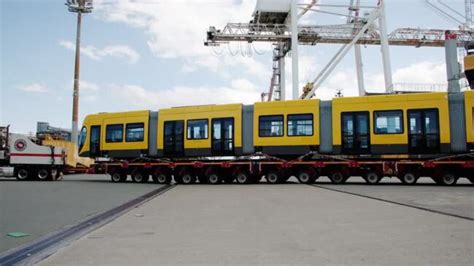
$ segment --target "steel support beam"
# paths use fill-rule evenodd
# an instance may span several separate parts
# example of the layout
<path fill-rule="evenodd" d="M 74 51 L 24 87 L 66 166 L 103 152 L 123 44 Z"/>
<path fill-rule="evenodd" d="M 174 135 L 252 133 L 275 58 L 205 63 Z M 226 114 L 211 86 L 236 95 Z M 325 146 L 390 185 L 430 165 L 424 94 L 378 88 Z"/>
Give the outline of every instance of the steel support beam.
<path fill-rule="evenodd" d="M 355 57 L 356 69 L 358 85 L 359 96 L 363 96 L 366 95 L 364 77 L 363 64 L 362 57 L 362 53 L 360 45 L 355 45 L 354 47 Z M 347 21 L 348 24 L 353 23 L 357 23 L 359 22 L 359 18 L 360 0 L 356 0 L 356 2 L 354 3 L 355 0 L 351 0 L 350 2 L 349 13 L 349 17 Z M 355 20 L 353 22 L 351 17 L 354 12 Z"/>
<path fill-rule="evenodd" d="M 356 68 L 357 74 L 358 86 L 359 96 L 365 96 L 366 94 L 364 76 L 363 66 L 362 57 L 362 53 L 360 45 L 355 45 L 354 50 L 355 48 L 355 54 Z"/>
<path fill-rule="evenodd" d="M 285 57 L 284 44 L 285 43 L 281 42 L 279 44 L 279 58 L 278 62 L 280 73 L 280 97 L 282 101 L 286 100 L 286 82 L 285 63 Z"/>
<path fill-rule="evenodd" d="M 292 0 L 291 5 L 291 43 L 292 65 L 292 99 L 299 99 L 299 71 L 298 44 L 299 46 L 298 37 L 298 0 Z"/>
<path fill-rule="evenodd" d="M 393 93 L 393 86 L 392 75 L 390 55 L 389 49 L 389 45 L 387 29 L 386 21 L 385 6 L 385 0 L 380 0 L 379 11 L 380 11 L 379 18 L 379 28 L 380 32 L 381 48 L 383 64 L 385 84 L 386 93 Z"/>
<path fill-rule="evenodd" d="M 466 27 L 472 29 L 473 29 L 472 12 L 472 10 L 473 0 L 465 0 L 465 5 Z"/>
<path fill-rule="evenodd" d="M 461 74 L 460 65 L 458 61 L 457 42 L 455 38 L 450 39 L 448 36 L 451 35 L 447 31 L 446 36 L 447 34 L 445 46 L 446 56 L 447 77 L 448 85 L 448 92 L 450 93 L 461 92 L 460 84 L 460 80 Z"/>

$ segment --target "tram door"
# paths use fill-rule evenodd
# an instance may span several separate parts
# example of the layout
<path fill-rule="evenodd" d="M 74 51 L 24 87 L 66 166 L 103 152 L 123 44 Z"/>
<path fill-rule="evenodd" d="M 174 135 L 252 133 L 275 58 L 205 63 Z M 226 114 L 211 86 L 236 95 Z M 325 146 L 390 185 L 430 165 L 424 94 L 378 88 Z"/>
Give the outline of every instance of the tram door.
<path fill-rule="evenodd" d="M 164 155 L 172 157 L 179 156 L 184 156 L 184 121 L 166 121 L 164 124 Z"/>
<path fill-rule="evenodd" d="M 218 119 L 212 119 L 212 155 L 234 155 L 234 118 L 220 118 Z"/>
<path fill-rule="evenodd" d="M 100 157 L 101 155 L 100 140 L 100 136 L 101 126 L 95 125 L 97 126 L 91 126 L 90 139 L 90 153 L 91 157 Z"/>
<path fill-rule="evenodd" d="M 408 140 L 409 144 L 409 153 L 438 153 L 440 150 L 440 141 L 439 118 L 438 109 L 417 109 L 415 110 L 408 110 L 409 132 Z"/>
<path fill-rule="evenodd" d="M 349 154 L 366 154 L 370 153 L 370 143 L 369 116 L 369 112 L 350 112 L 348 113 L 342 113 L 342 153 Z"/>

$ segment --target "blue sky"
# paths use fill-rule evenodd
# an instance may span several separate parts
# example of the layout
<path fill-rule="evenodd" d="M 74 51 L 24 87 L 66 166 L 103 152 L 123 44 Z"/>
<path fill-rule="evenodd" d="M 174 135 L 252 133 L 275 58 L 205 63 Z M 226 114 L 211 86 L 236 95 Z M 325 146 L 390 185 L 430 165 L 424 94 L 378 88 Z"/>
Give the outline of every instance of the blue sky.
<path fill-rule="evenodd" d="M 267 90 L 271 73 L 271 51 L 269 45 L 260 45 L 256 48 L 264 53 L 250 56 L 231 55 L 229 51 L 239 52 L 239 45 L 224 46 L 220 55 L 211 49 L 202 45 L 207 27 L 213 25 L 221 28 L 227 22 L 248 22 L 255 5 L 255 0 L 236 1 L 232 0 L 188 0 L 137 0 L 134 4 L 128 1 L 98 0 L 96 10 L 84 18 L 82 37 L 83 53 L 81 59 L 81 89 L 80 118 L 91 113 L 146 109 L 157 109 L 169 106 L 236 102 L 252 103 L 259 100 L 260 93 Z M 1 21 L 0 112 L 0 125 L 12 124 L 13 131 L 26 133 L 35 131 L 37 121 L 46 121 L 56 126 L 70 127 L 74 57 L 75 15 L 68 12 L 62 0 L 0 0 Z M 391 47 L 391 55 L 395 82 L 445 83 L 444 50 L 439 48 Z M 387 17 L 390 31 L 404 27 L 437 28 L 447 29 L 456 27 L 428 9 L 423 0 L 403 1 L 392 0 L 387 3 Z M 357 92 L 353 56 L 351 52 L 320 90 L 318 97 L 328 99 L 340 88 L 345 95 L 353 95 Z M 300 81 L 302 85 L 313 78 L 339 47 L 335 45 L 319 45 L 315 47 L 301 47 Z M 366 76 L 368 89 L 375 91 L 384 89 L 379 47 L 368 47 L 363 49 Z M 311 15 L 303 23 L 343 23 L 342 18 Z M 464 2 L 460 0 L 445 0 L 448 4 L 462 12 Z M 288 96 L 291 79 L 287 78 Z M 363 3 L 375 3 L 377 0 L 367 0 Z M 346 3 L 347 1 L 331 1 L 322 2 Z M 290 71 L 290 57 L 286 71 Z"/>

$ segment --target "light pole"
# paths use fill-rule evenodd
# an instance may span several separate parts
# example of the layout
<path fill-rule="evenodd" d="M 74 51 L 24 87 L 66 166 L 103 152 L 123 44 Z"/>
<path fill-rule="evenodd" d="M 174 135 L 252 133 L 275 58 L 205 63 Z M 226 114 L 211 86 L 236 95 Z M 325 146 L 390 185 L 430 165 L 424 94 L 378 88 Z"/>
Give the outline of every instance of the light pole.
<path fill-rule="evenodd" d="M 77 13 L 77 21 L 76 44 L 75 63 L 74 74 L 73 97 L 72 125 L 71 140 L 73 143 L 77 143 L 78 139 L 78 122 L 79 100 L 79 85 L 80 63 L 80 42 L 81 30 L 82 14 L 92 12 L 93 6 L 93 0 L 67 0 L 65 4 L 68 7 L 68 11 Z"/>

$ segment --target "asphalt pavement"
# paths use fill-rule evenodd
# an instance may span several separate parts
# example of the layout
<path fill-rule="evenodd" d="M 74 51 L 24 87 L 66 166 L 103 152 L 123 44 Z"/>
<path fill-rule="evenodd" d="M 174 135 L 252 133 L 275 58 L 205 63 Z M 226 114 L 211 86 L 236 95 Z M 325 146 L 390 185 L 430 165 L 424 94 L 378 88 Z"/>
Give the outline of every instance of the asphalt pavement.
<path fill-rule="evenodd" d="M 460 179 L 456 186 L 449 187 L 436 185 L 430 178 L 421 178 L 417 184 L 412 186 L 404 186 L 397 182 L 384 182 L 374 186 L 367 185 L 363 182 L 353 182 L 339 186 L 330 184 L 329 182 L 318 182 L 315 186 L 326 189 L 343 193 L 349 193 L 356 196 L 373 198 L 373 199 L 391 202 L 403 205 L 407 207 L 418 208 L 427 210 L 437 212 L 474 219 L 474 187 L 469 181 Z"/>
<path fill-rule="evenodd" d="M 25 182 L 19 182 L 14 179 L 0 178 L 0 253 L 29 242 L 52 232 L 77 223 L 93 215 L 107 210 L 154 190 L 160 186 L 152 183 L 144 184 L 136 184 L 131 182 L 115 184 L 111 182 L 109 177 L 105 175 L 67 175 L 62 181 L 48 182 L 31 181 Z M 29 236 L 18 238 L 7 236 L 9 232 L 20 232 L 28 234 Z"/>
<path fill-rule="evenodd" d="M 404 186 L 396 179 L 385 178 L 380 185 L 369 186 L 359 177 L 352 177 L 346 185 L 332 185 L 326 177 L 321 177 L 314 186 L 297 184 L 294 178 L 290 180 L 290 184 L 278 185 L 259 184 L 255 185 L 179 185 L 63 248 L 41 263 L 48 265 L 105 264 L 123 265 L 138 264 L 273 264 L 345 264 L 382 265 L 405 264 L 430 265 L 461 265 L 472 264 L 474 251 L 474 188 L 467 180 L 459 180 L 459 185 L 452 187 L 437 186 L 429 178 L 421 178 L 416 186 Z M 106 175 L 72 175 L 59 182 L 18 182 L 13 179 L 0 179 L 0 252 L 20 247 L 31 241 L 69 227 L 105 211 L 159 188 L 158 184 L 112 183 Z M 27 237 L 17 238 L 6 236 L 10 232 L 27 232 Z"/>
<path fill-rule="evenodd" d="M 438 187 L 428 184 L 409 187 L 393 184 L 375 186 L 359 185 L 357 181 L 352 185 L 338 186 L 323 184 L 318 187 L 298 184 L 272 185 L 202 185 L 178 186 L 146 203 L 62 249 L 41 263 L 45 265 L 103 265 L 221 265 L 225 264 L 240 265 L 441 265 L 471 265 L 474 261 L 474 221 L 467 216 L 472 214 L 473 206 L 467 206 L 465 202 L 472 202 L 474 195 L 472 186 Z M 436 212 L 438 208 L 466 216 L 462 218 L 442 212 Z M 427 203 L 427 209 L 416 208 L 416 204 Z"/>

